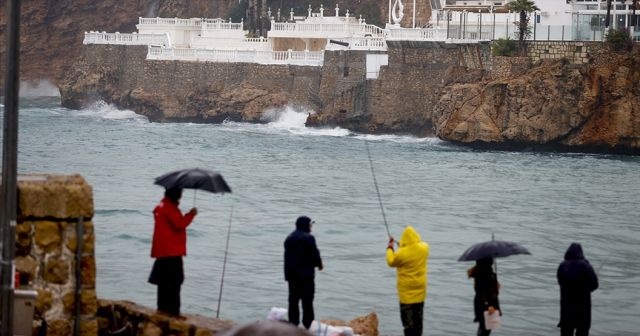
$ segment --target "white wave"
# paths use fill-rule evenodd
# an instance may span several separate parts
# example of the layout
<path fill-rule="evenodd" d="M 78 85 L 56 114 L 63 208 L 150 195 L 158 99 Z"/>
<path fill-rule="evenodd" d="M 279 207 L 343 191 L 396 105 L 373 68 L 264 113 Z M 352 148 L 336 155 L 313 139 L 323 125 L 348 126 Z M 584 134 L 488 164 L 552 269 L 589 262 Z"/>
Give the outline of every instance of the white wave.
<path fill-rule="evenodd" d="M 358 134 L 354 137 L 361 139 L 371 141 L 385 141 L 399 143 L 425 143 L 431 145 L 440 145 L 447 144 L 447 142 L 443 140 L 439 139 L 435 137 L 427 137 L 423 138 L 407 135 L 402 135 L 384 134 L 380 135 L 366 134 Z"/>
<path fill-rule="evenodd" d="M 283 130 L 298 135 L 308 135 L 331 136 L 340 137 L 350 135 L 350 131 L 339 127 L 331 128 L 309 128 L 304 125 L 309 115 L 311 115 L 315 111 L 298 109 L 290 106 L 286 106 L 280 109 L 271 109 L 264 112 L 262 119 L 264 121 L 268 121 L 267 127 L 277 130 Z"/>
<path fill-rule="evenodd" d="M 37 82 L 25 81 L 21 81 L 20 84 L 19 93 L 20 97 L 60 97 L 60 93 L 58 88 L 48 80 L 41 80 Z"/>
<path fill-rule="evenodd" d="M 99 118 L 113 120 L 130 120 L 140 122 L 148 122 L 148 118 L 129 110 L 119 110 L 114 106 L 103 101 L 99 101 L 88 107 L 77 112 L 76 114 L 80 116 L 98 117 Z"/>

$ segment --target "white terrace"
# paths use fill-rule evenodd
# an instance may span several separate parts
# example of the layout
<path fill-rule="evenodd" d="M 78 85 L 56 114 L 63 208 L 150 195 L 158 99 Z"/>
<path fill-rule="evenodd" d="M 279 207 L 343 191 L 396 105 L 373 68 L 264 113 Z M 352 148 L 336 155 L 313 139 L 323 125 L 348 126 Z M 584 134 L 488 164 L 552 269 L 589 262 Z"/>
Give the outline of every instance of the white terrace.
<path fill-rule="evenodd" d="M 518 13 L 497 13 L 492 10 L 502 0 L 482 0 L 472 1 L 448 0 L 442 9 L 434 9 L 428 26 L 421 28 L 403 28 L 400 24 L 404 16 L 402 0 L 397 0 L 390 8 L 389 21 L 384 29 L 367 23 L 362 16 L 356 19 L 346 9 L 341 17 L 338 5 L 331 14 L 321 6 L 315 14 L 310 6 L 306 17 L 298 18 L 290 11 L 289 22 L 277 22 L 268 12 L 272 24 L 267 37 L 247 38 L 248 32 L 243 30 L 244 22 L 236 23 L 222 19 L 139 18 L 138 33 L 125 34 L 121 33 L 91 32 L 85 33 L 84 44 L 123 44 L 148 46 L 147 59 L 226 62 L 250 62 L 266 64 L 293 64 L 322 66 L 324 50 L 366 50 L 378 54 L 387 50 L 387 41 L 441 41 L 447 43 L 476 43 L 505 37 L 516 38 Z M 601 40 L 605 29 L 600 25 L 603 0 L 538 0 L 541 11 L 532 14 L 532 38 L 539 40 Z M 627 6 L 618 10 L 614 6 L 614 27 L 619 23 L 629 23 L 629 10 Z M 451 11 L 451 3 L 456 7 L 476 6 L 475 10 Z M 441 0 L 431 0 L 432 4 Z"/>

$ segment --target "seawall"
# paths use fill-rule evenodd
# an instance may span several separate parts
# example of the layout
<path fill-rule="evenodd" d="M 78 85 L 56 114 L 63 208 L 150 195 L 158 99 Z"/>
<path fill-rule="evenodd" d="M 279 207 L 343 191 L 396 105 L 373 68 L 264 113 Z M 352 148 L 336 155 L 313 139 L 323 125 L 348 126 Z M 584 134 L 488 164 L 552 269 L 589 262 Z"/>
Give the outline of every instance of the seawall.
<path fill-rule="evenodd" d="M 603 42 L 575 42 L 567 41 L 529 42 L 527 57 L 492 57 L 490 43 L 458 44 L 424 41 L 388 41 L 388 65 L 382 66 L 377 79 L 366 79 L 367 55 L 380 52 L 356 51 L 325 51 L 323 67 L 279 65 L 145 60 L 146 47 L 94 45 L 85 46 L 83 53 L 61 86 L 63 106 L 79 108 L 95 100 L 102 100 L 147 116 L 152 121 L 178 121 L 218 123 L 227 120 L 264 123 L 263 112 L 288 105 L 301 106 L 312 111 L 307 121 L 307 126 L 326 127 L 341 127 L 361 133 L 386 133 L 431 136 L 466 145 L 493 148 L 531 148 L 607 152 L 634 153 L 640 146 L 639 104 L 640 100 L 638 66 L 640 48 L 621 53 L 611 52 Z"/>

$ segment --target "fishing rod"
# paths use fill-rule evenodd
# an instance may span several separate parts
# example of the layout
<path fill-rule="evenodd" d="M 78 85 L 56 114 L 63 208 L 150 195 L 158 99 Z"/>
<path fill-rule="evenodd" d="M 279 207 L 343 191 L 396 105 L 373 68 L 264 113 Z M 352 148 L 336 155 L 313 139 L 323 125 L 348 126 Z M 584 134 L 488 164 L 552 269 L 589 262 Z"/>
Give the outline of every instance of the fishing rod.
<path fill-rule="evenodd" d="M 364 140 L 366 147 L 368 158 L 373 179 L 381 211 L 384 222 L 388 237 L 390 238 L 392 237 L 390 233 L 382 201 L 374 169 L 371 155 L 368 142 L 365 138 Z"/>
<path fill-rule="evenodd" d="M 228 252 L 230 238 L 231 226 L 232 222 L 233 206 L 232 206 L 230 215 L 229 219 L 228 230 L 226 240 L 225 252 L 224 257 L 222 273 L 221 278 L 221 282 L 220 286 L 218 302 L 217 303 L 216 318 L 219 318 L 222 294 L 224 282 Z"/>

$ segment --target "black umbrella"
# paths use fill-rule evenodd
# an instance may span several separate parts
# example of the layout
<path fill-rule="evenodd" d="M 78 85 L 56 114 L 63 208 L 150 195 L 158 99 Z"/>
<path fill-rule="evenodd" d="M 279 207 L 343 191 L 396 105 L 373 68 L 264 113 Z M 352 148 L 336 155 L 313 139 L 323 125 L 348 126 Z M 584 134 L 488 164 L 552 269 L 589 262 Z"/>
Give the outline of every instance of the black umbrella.
<path fill-rule="evenodd" d="M 501 257 L 506 257 L 511 255 L 524 254 L 532 255 L 525 247 L 513 242 L 495 240 L 492 233 L 492 240 L 475 244 L 467 249 L 459 258 L 458 261 L 470 261 L 491 258 L 493 259 Z M 495 273 L 497 273 L 497 262 L 494 262 Z"/>
<path fill-rule="evenodd" d="M 469 261 L 490 258 L 506 257 L 511 255 L 524 254 L 531 254 L 526 248 L 514 242 L 502 241 L 492 239 L 492 240 L 476 244 L 467 249 L 459 258 L 458 261 Z"/>
<path fill-rule="evenodd" d="M 204 190 L 214 193 L 229 193 L 232 191 L 223 178 L 219 173 L 213 171 L 197 168 L 193 168 L 191 169 L 185 169 L 172 172 L 160 176 L 155 179 L 154 183 L 168 189 L 177 188 L 184 188 Z"/>

